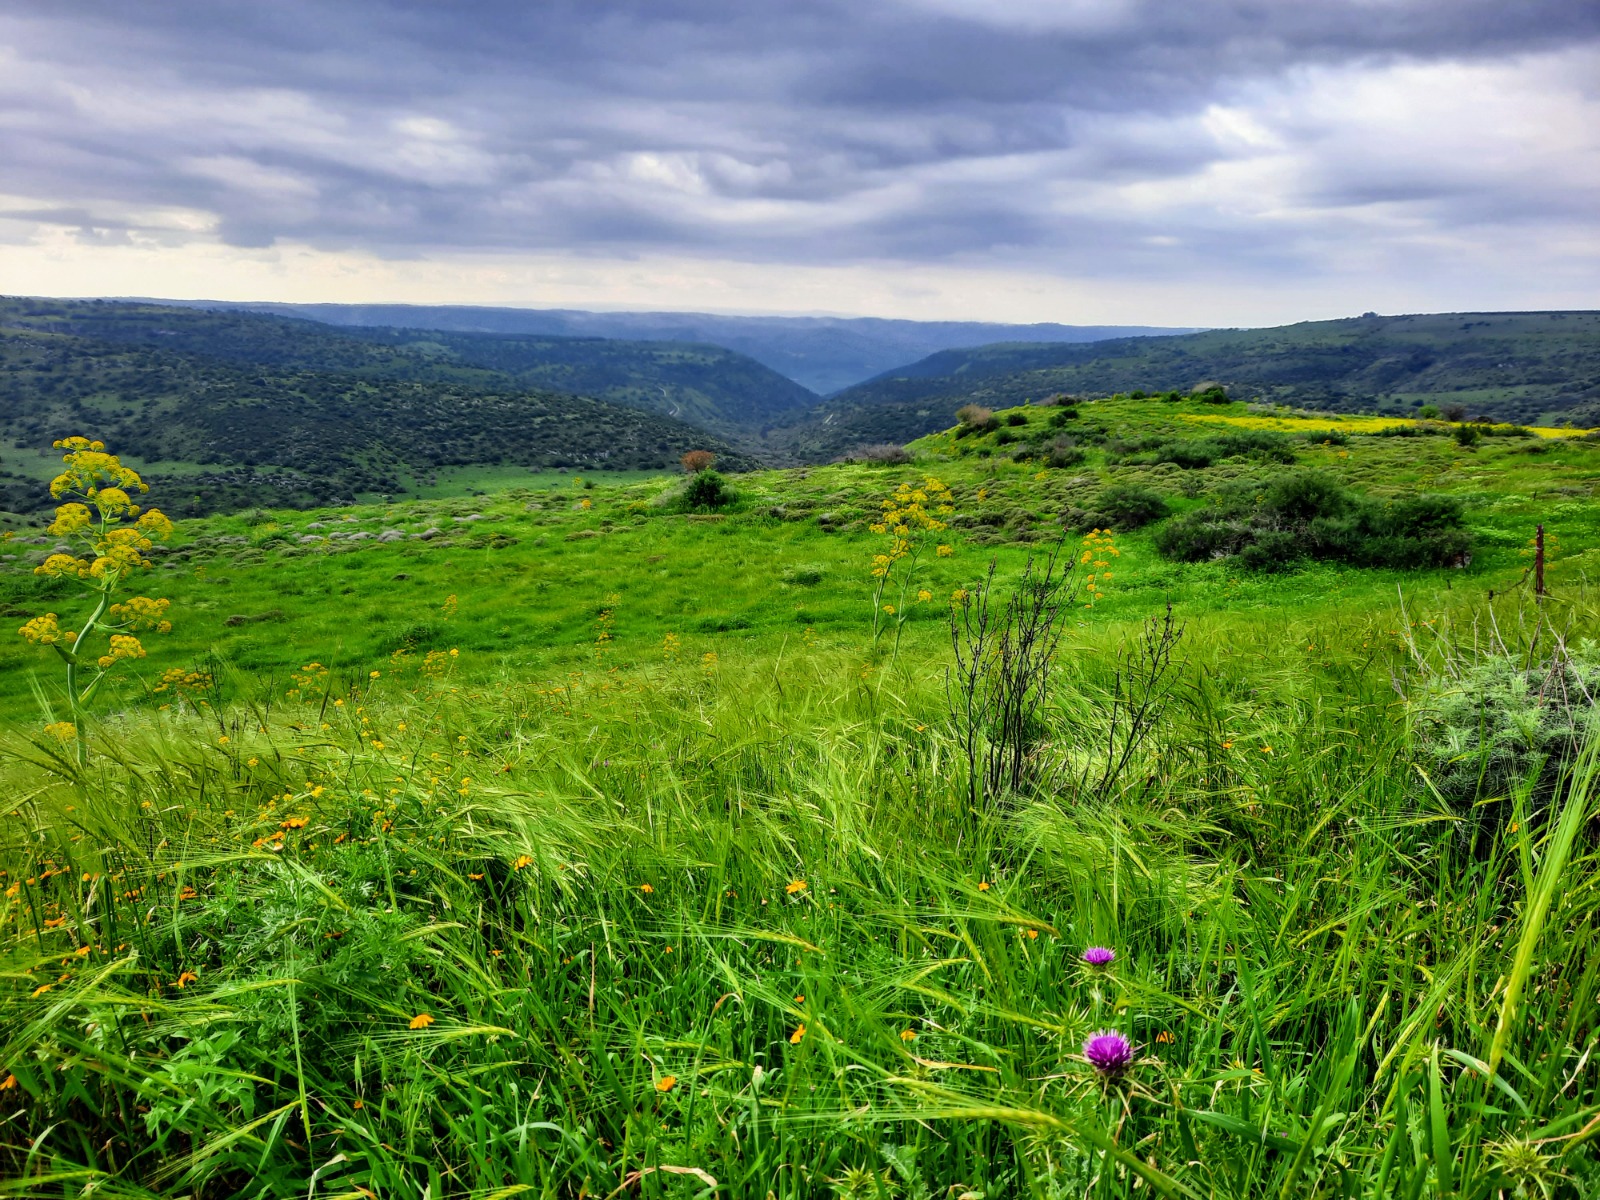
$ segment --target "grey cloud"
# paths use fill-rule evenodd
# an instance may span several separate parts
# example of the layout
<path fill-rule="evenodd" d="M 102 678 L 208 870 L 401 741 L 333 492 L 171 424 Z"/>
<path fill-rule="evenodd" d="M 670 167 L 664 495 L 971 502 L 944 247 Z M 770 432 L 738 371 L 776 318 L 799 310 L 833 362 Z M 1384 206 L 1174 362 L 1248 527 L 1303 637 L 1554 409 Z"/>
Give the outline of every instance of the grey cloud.
<path fill-rule="evenodd" d="M 702 253 L 762 261 L 830 262 L 997 254 L 1093 274 L 1120 268 L 1147 275 L 1217 255 L 1267 271 L 1293 269 L 1296 238 L 1273 239 L 1243 216 L 1204 212 L 1172 232 L 1165 217 L 1072 200 L 1120 183 L 1177 181 L 1256 150 L 1224 148 L 1198 124 L 1212 104 L 1232 105 L 1305 71 L 1398 63 L 1500 62 L 1600 41 L 1600 7 L 1586 0 L 1323 3 L 1146 0 L 1091 26 L 1057 27 L 1042 3 L 1009 20 L 1002 5 L 805 1 L 755 6 L 724 0 L 563 0 L 441 5 L 428 0 L 290 0 L 258 5 L 21 1 L 0 16 L 0 46 L 21 69 L 18 83 L 0 82 L 0 192 L 30 202 L 3 216 L 125 234 L 186 235 L 149 214 L 177 208 L 214 214 L 217 237 L 250 248 L 286 239 L 398 257 L 436 249 Z M 1482 220 L 1506 208 L 1507 185 L 1362 162 L 1359 147 L 1335 143 L 1320 151 L 1308 133 L 1299 198 L 1310 205 L 1425 205 L 1435 220 Z M 1583 199 L 1557 186 L 1548 197 L 1523 196 L 1519 215 L 1581 211 Z"/>

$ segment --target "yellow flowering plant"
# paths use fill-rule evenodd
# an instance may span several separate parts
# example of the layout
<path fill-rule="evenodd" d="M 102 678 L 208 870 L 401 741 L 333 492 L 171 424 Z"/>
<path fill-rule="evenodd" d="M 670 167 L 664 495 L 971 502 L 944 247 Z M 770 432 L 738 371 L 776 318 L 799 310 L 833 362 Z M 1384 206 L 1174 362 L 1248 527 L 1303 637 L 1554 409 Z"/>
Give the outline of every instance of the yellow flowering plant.
<path fill-rule="evenodd" d="M 919 559 L 938 533 L 948 528 L 948 519 L 955 511 L 950 488 L 934 476 L 925 476 L 920 486 L 903 481 L 891 496 L 882 501 L 882 516 L 869 527 L 872 533 L 887 539 L 883 549 L 872 557 L 871 575 L 874 580 L 872 604 L 874 640 L 880 637 L 886 627 L 885 617 L 892 617 L 897 638 L 909 615 L 908 594 L 923 602 L 925 589 L 912 593 Z M 886 603 L 884 597 L 891 586 L 897 587 L 898 595 L 894 603 Z M 952 554 L 949 545 L 938 544 L 936 552 L 940 558 Z"/>
<path fill-rule="evenodd" d="M 87 750 L 83 715 L 104 680 L 120 663 L 146 657 L 137 633 L 167 633 L 172 628 L 166 613 L 171 601 L 140 595 L 117 599 L 118 588 L 131 576 L 152 566 L 145 553 L 172 535 L 174 525 L 157 509 L 144 510 L 132 498 L 149 490 L 138 474 L 105 450 L 104 443 L 77 436 L 54 442 L 64 453 L 64 470 L 51 482 L 50 493 L 60 503 L 48 531 L 76 549 L 52 554 L 35 571 L 36 575 L 67 580 L 86 589 L 91 607 L 79 630 L 62 629 L 56 612 L 33 618 L 18 630 L 24 640 L 52 650 L 64 664 L 66 692 L 79 764 L 87 764 Z M 98 654 L 94 648 L 101 637 L 106 641 Z"/>

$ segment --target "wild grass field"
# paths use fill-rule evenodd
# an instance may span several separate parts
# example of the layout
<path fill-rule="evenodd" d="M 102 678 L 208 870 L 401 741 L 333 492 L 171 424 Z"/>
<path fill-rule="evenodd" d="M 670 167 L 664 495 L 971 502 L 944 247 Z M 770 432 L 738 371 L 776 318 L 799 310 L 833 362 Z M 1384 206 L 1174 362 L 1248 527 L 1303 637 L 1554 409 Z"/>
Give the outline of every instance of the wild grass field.
<path fill-rule="evenodd" d="M 51 651 L 10 635 L 0 646 L 0 870 L 0 1194 L 39 1196 L 586 1196 L 923 1197 L 1590 1196 L 1600 1187 L 1593 739 L 1597 445 L 1577 438 L 1331 435 L 1219 444 L 1194 416 L 1253 414 L 1216 406 L 1121 400 L 999 413 L 913 445 L 914 459 L 732 477 L 732 503 L 688 512 L 669 476 L 307 512 L 263 511 L 185 522 L 128 589 L 170 600 L 170 634 L 148 634 L 79 717 L 88 753 L 80 766 Z M 1213 516 L 1250 531 L 1243 508 L 1309 468 L 1394 512 L 1415 492 L 1454 496 L 1472 552 L 1462 567 L 1372 567 L 1337 558 L 1178 560 L 1165 529 Z M 32 573 L 58 539 L 26 528 L 0 573 L 0 602 L 15 625 L 81 611 L 77 582 Z M 1020 683 L 967 636 L 987 596 L 994 639 L 1010 602 L 1058 605 Z M 875 597 L 874 556 L 896 551 L 884 504 L 929 514 Z M 1544 524 L 1548 597 L 1534 597 L 1529 539 Z M 1065 519 L 1064 587 L 1038 586 Z M 1151 523 L 1102 533 L 1109 508 Z M 1344 546 L 1313 520 L 1304 537 Z"/>

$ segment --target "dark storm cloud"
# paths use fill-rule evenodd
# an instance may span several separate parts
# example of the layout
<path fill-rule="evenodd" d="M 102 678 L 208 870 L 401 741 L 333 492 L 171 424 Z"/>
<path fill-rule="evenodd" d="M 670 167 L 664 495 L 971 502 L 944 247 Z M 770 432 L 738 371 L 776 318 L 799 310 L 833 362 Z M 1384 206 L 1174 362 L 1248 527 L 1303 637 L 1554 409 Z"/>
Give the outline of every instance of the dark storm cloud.
<path fill-rule="evenodd" d="M 1290 246 L 1263 246 L 1261 230 L 1198 199 L 1174 211 L 1096 201 L 1103 188 L 1197 178 L 1209 167 L 1272 152 L 1297 157 L 1297 180 L 1276 182 L 1295 203 L 1339 207 L 1422 206 L 1434 222 L 1580 213 L 1597 180 L 1532 196 L 1514 179 L 1438 175 L 1403 144 L 1374 156 L 1361 140 L 1277 111 L 1315 72 L 1518 62 L 1528 56 L 1596 45 L 1600 7 L 1589 1 L 1375 0 L 1359 3 L 1067 0 L 745 4 L 696 0 L 447 4 L 379 0 L 48 4 L 24 0 L 0 13 L 0 197 L 14 198 L 9 218 L 70 225 L 100 238 L 141 230 L 186 237 L 184 214 L 207 214 L 212 234 L 241 247 L 286 240 L 400 256 L 434 249 L 689 253 L 815 262 L 1009 253 L 1092 271 L 1164 261 L 1147 243 L 1177 221 L 1183 252 L 1292 262 Z M 1213 106 L 1262 117 L 1238 125 L 1218 128 Z"/>

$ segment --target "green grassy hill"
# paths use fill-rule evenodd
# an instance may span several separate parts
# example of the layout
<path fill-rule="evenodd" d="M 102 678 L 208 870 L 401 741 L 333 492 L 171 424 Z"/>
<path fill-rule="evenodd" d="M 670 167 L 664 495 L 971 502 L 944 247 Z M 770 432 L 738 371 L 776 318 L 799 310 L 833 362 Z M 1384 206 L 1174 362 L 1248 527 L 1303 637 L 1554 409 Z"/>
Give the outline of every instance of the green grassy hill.
<path fill-rule="evenodd" d="M 1237 398 L 1336 411 L 1409 413 L 1424 405 L 1462 405 L 1473 416 L 1526 423 L 1594 425 L 1600 422 L 1600 312 L 1553 312 L 1365 317 L 1252 330 L 1219 330 L 1181 336 L 1126 339 L 1078 345 L 1003 344 L 942 352 L 837 394 L 777 435 L 776 440 L 804 457 L 838 454 L 860 444 L 907 441 L 947 426 L 956 408 L 969 402 L 1004 408 L 1057 393 L 1100 395 L 1137 390 L 1187 392 L 1202 382 L 1220 382 Z"/>
<path fill-rule="evenodd" d="M 929 435 L 908 465 L 837 465 L 741 475 L 731 504 L 696 511 L 669 478 L 186 520 L 136 588 L 170 601 L 171 633 L 153 634 L 95 701 L 85 769 L 62 728 L 53 653 L 7 632 L 0 653 L 0 1176 L 14 1195 L 650 1196 L 866 1197 L 1587 1196 L 1599 1188 L 1600 905 L 1594 748 L 1573 762 L 1600 678 L 1594 596 L 1600 443 L 1578 436 L 1456 436 L 1451 427 L 1122 398 L 999 411 L 992 426 Z M 1017 701 L 974 719 L 960 684 L 973 621 L 1042 594 L 1025 572 L 1062 534 L 1072 575 L 1036 671 L 1006 693 L 991 639 L 971 702 Z M 1471 550 L 1455 567 L 1357 566 L 1341 536 L 1426 495 L 1446 497 Z M 57 538 L 25 528 L 0 550 L 1 610 L 13 628 L 52 612 L 73 629 L 83 606 L 74 585 L 32 573 Z M 1276 557 L 1169 555 L 1169 531 L 1210 517 L 1256 532 Z M 920 505 L 941 523 L 873 595 L 877 559 Z M 1544 524 L 1549 596 L 1534 601 L 1529 539 Z M 1089 1043 L 1108 1030 L 1126 1040 L 1126 1062 Z"/>

